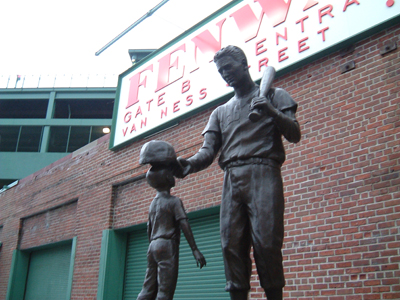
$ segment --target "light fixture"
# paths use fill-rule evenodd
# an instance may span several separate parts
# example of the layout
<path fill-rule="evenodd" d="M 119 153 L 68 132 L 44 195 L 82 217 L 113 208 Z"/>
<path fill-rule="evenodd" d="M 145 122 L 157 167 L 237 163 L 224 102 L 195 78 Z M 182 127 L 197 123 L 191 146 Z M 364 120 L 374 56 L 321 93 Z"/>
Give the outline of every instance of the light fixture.
<path fill-rule="evenodd" d="M 154 49 L 131 49 L 129 50 L 128 51 L 129 55 L 133 65 L 137 63 L 144 58 L 156 50 Z"/>
<path fill-rule="evenodd" d="M 110 128 L 108 127 L 104 127 L 102 131 L 103 131 L 104 134 L 106 134 L 110 133 Z"/>

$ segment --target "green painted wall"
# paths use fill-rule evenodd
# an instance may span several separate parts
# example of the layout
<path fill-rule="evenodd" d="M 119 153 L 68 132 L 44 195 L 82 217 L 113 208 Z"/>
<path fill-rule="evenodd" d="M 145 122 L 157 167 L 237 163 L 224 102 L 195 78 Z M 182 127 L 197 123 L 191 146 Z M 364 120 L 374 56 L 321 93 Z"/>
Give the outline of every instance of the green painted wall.
<path fill-rule="evenodd" d="M 24 152 L 0 152 L 0 179 L 21 179 L 28 176 L 33 173 L 60 159 L 69 154 L 67 153 L 54 153 Z"/>

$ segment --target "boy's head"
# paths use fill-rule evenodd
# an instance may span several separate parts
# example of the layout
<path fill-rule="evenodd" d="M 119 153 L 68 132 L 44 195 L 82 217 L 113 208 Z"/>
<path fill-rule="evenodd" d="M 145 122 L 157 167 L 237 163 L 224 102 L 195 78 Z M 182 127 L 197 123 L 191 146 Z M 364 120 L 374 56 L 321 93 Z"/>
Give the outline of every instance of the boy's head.
<path fill-rule="evenodd" d="M 149 185 L 157 190 L 168 190 L 175 186 L 175 180 L 173 175 L 177 168 L 179 167 L 175 151 L 172 145 L 167 142 L 163 141 L 156 140 L 152 140 L 152 141 L 145 143 L 141 149 L 140 153 L 140 157 L 139 164 L 148 164 L 152 165 L 146 175 L 147 181 Z"/>
<path fill-rule="evenodd" d="M 160 166 L 152 166 L 148 171 L 146 175 L 146 177 L 148 184 L 152 187 L 157 190 L 168 190 L 175 186 L 175 181 L 174 177 L 171 172 L 167 167 L 163 165 L 158 165 Z"/>

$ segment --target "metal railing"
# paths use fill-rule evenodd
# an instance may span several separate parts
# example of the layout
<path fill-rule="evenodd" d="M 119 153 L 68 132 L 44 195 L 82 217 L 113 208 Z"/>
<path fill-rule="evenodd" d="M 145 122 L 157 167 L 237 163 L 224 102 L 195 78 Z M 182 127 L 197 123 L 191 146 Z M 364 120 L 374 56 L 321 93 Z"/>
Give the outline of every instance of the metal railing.
<path fill-rule="evenodd" d="M 107 75 L 101 74 L 81 74 L 77 75 L 69 74 L 63 74 L 59 75 L 0 75 L 0 89 L 17 89 L 40 88 L 76 88 L 83 87 L 81 88 L 92 87 L 116 87 L 118 82 L 118 75 L 116 74 Z"/>

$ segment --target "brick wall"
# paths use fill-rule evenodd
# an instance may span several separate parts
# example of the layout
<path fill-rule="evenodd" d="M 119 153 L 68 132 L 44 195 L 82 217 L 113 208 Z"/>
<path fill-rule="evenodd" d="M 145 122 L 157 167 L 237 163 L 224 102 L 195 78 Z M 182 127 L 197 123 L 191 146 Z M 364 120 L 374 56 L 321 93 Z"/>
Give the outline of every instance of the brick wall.
<path fill-rule="evenodd" d="M 400 50 L 382 56 L 379 51 L 387 41 L 398 41 L 400 26 L 395 26 L 356 44 L 355 51 L 342 57 L 339 51 L 276 79 L 275 85 L 286 89 L 299 104 L 298 117 L 303 136 L 298 144 L 286 144 L 287 160 L 283 167 L 286 201 L 285 220 L 284 263 L 287 285 L 284 291 L 285 299 L 354 300 L 379 299 L 400 299 L 400 235 L 399 231 L 400 221 L 400 125 Z M 77 235 L 77 247 L 72 292 L 72 299 L 96 299 L 102 230 L 110 228 L 122 228 L 147 221 L 148 206 L 154 194 L 142 177 L 148 169 L 137 164 L 140 147 L 148 140 L 139 141 L 115 152 L 108 150 L 108 135 L 21 181 L 16 187 L 0 194 L 0 224 L 3 246 L 0 251 L 0 300 L 5 299 L 12 253 L 19 245 L 28 248 Z M 223 173 L 215 162 L 211 167 L 178 182 L 173 193 L 182 199 L 187 210 L 192 211 L 219 205 Z M 179 155 L 188 156 L 195 153 L 202 143 L 201 133 L 213 109 L 209 109 L 152 138 L 165 140 L 173 144 Z M 265 299 L 253 270 L 251 300 Z M 350 61 L 355 61 L 355 69 L 342 74 L 340 67 Z M 40 229 L 40 234 L 33 234 L 33 228 Z"/>
<path fill-rule="evenodd" d="M 29 249 L 39 245 L 49 244 L 71 239 L 76 235 L 76 215 L 77 201 L 73 201 L 64 205 L 35 214 L 21 219 L 21 235 L 19 241 L 19 249 Z"/>
<path fill-rule="evenodd" d="M 283 169 L 284 182 L 286 187 L 285 244 L 283 252 L 285 259 L 285 271 L 287 282 L 285 293 L 288 299 L 400 299 L 400 273 L 399 268 L 400 226 L 400 101 L 399 97 L 400 83 L 400 57 L 398 51 L 381 56 L 379 51 L 387 41 L 398 41 L 400 30 L 396 27 L 356 44 L 355 52 L 343 57 L 336 53 L 306 66 L 278 80 L 277 85 L 285 88 L 299 103 L 298 118 L 303 133 L 302 141 L 296 145 L 287 145 L 287 161 Z M 340 66 L 354 60 L 356 68 L 341 75 Z"/>

